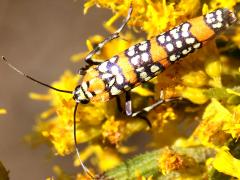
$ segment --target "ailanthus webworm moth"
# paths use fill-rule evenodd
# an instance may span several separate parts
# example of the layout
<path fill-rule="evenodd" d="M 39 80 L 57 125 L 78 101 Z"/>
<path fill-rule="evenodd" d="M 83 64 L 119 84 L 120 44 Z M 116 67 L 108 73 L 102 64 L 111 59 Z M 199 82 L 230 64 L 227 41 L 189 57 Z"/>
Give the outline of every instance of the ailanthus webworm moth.
<path fill-rule="evenodd" d="M 87 55 L 85 59 L 88 65 L 85 67 L 80 69 L 79 74 L 83 75 L 82 81 L 80 85 L 76 87 L 74 91 L 58 89 L 35 79 L 19 70 L 7 61 L 7 59 L 3 57 L 2 59 L 8 66 L 27 78 L 49 88 L 62 92 L 73 94 L 73 98 L 76 102 L 74 113 L 74 132 L 75 148 L 82 166 L 84 170 L 91 178 L 96 179 L 85 166 L 81 161 L 77 147 L 76 134 L 76 112 L 79 103 L 85 104 L 89 102 L 94 102 L 107 101 L 114 97 L 118 97 L 121 93 L 126 93 L 126 104 L 125 102 L 126 115 L 134 117 L 144 112 L 148 112 L 165 101 L 161 99 L 152 105 L 144 108 L 143 110 L 133 113 L 132 110 L 130 90 L 142 83 L 148 81 L 162 72 L 172 64 L 176 62 L 205 45 L 208 41 L 237 21 L 235 14 L 231 11 L 225 8 L 221 8 L 205 15 L 187 21 L 177 26 L 170 30 L 150 39 L 137 44 L 130 47 L 124 51 L 114 56 L 106 61 L 95 60 L 91 57 L 100 51 L 105 44 L 114 39 L 119 37 L 119 34 L 125 26 L 129 20 L 132 12 L 132 7 L 130 7 L 127 17 L 120 28 L 102 42 L 98 44 L 96 48 Z"/>

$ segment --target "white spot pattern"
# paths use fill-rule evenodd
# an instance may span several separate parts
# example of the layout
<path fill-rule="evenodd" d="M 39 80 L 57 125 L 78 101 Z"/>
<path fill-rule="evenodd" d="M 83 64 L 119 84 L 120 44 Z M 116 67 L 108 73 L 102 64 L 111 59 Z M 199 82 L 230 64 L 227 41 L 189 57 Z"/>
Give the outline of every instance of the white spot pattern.
<path fill-rule="evenodd" d="M 224 28 L 229 26 L 228 21 L 226 18 L 227 17 L 229 16 L 229 13 L 227 9 L 219 9 L 215 11 L 205 15 L 204 19 L 205 19 L 206 24 L 216 32 L 217 32 Z M 225 20 L 224 19 L 225 16 Z"/>
<path fill-rule="evenodd" d="M 167 36 L 166 39 L 166 41 L 171 41 L 171 37 L 169 36 Z"/>
<path fill-rule="evenodd" d="M 113 77 L 113 74 L 108 73 L 104 73 L 102 76 L 103 79 L 108 79 Z"/>
<path fill-rule="evenodd" d="M 165 44 L 165 37 L 166 36 L 162 35 L 158 37 L 158 41 L 163 44 L 164 42 Z"/>
<path fill-rule="evenodd" d="M 111 67 L 111 70 L 114 75 L 118 75 L 119 74 L 119 70 L 117 66 L 115 65 Z"/>
<path fill-rule="evenodd" d="M 139 63 L 140 56 L 138 55 L 131 58 L 131 63 L 134 65 L 140 64 Z"/>
<path fill-rule="evenodd" d="M 133 49 L 128 51 L 128 56 L 133 56 L 135 54 L 135 50 Z"/>
<path fill-rule="evenodd" d="M 189 32 L 185 31 L 183 31 L 182 34 L 183 37 L 188 37 L 189 36 Z"/>
<path fill-rule="evenodd" d="M 187 22 L 182 24 L 181 24 L 173 29 L 158 36 L 157 37 L 157 41 L 160 46 L 165 47 L 165 49 L 168 55 L 168 58 L 170 62 L 174 62 L 182 57 L 186 56 L 189 53 L 195 51 L 193 50 L 201 47 L 201 43 L 198 43 L 197 39 L 190 33 L 191 24 Z"/>
<path fill-rule="evenodd" d="M 123 84 L 124 80 L 123 76 L 121 75 L 117 75 L 116 78 L 116 80 L 119 85 Z"/>
<path fill-rule="evenodd" d="M 190 47 L 188 48 L 183 50 L 182 52 L 185 56 L 186 55 L 193 49 Z"/>
<path fill-rule="evenodd" d="M 112 63 L 116 63 L 117 57 L 118 56 L 115 56 L 111 58 L 108 60 Z"/>
<path fill-rule="evenodd" d="M 149 61 L 149 57 L 148 53 L 145 52 L 141 54 L 141 57 L 144 62 L 145 62 Z"/>
<path fill-rule="evenodd" d="M 114 95 L 112 96 L 117 95 L 122 91 L 117 88 L 118 87 L 112 86 L 110 90 L 111 95 Z"/>
<path fill-rule="evenodd" d="M 141 72 L 140 74 L 140 78 L 144 79 L 148 76 L 146 72 Z"/>
<path fill-rule="evenodd" d="M 158 71 L 159 69 L 159 67 L 155 65 L 152 65 L 150 69 L 152 73 L 154 73 Z"/>
<path fill-rule="evenodd" d="M 176 40 L 176 44 L 177 48 L 181 48 L 182 47 L 182 43 L 179 39 L 177 42 Z"/>
<path fill-rule="evenodd" d="M 108 68 L 107 70 L 107 63 L 109 62 L 104 62 L 100 64 L 98 68 L 99 71 L 103 72 L 107 72 Z"/>
<path fill-rule="evenodd" d="M 177 59 L 176 55 L 171 55 L 169 59 L 171 60 L 169 61 L 176 61 Z"/>
<path fill-rule="evenodd" d="M 149 81 L 152 77 L 149 76 L 145 78 L 144 81 Z"/>
<path fill-rule="evenodd" d="M 148 41 L 144 41 L 140 43 L 135 45 L 135 46 L 130 49 L 132 50 L 127 49 L 125 52 L 126 56 L 130 57 L 129 58 L 129 62 L 133 65 L 134 68 L 142 67 L 140 66 L 144 66 L 147 64 L 145 63 L 150 63 L 151 61 L 151 57 L 149 53 L 150 47 L 150 42 Z M 130 55 L 132 56 L 129 56 L 129 52 L 131 51 L 134 50 L 135 52 L 135 53 L 133 56 L 131 52 Z"/>
<path fill-rule="evenodd" d="M 174 50 L 174 46 L 170 43 L 169 42 L 166 46 L 166 48 L 169 50 L 167 51 L 171 51 L 170 52 Z"/>
<path fill-rule="evenodd" d="M 155 74 L 162 72 L 164 68 L 163 67 L 160 63 L 155 63 L 157 62 L 150 64 L 147 66 L 141 67 L 136 69 L 136 72 L 138 76 L 140 82 L 143 82 L 147 80 L 145 79 L 150 79 L 154 77 L 155 76 L 157 75 Z"/>
<path fill-rule="evenodd" d="M 193 38 L 186 38 L 186 43 L 189 44 L 193 44 L 195 41 L 195 39 Z"/>
<path fill-rule="evenodd" d="M 139 45 L 139 50 L 142 51 L 146 51 L 148 47 L 148 44 L 146 43 L 141 43 L 140 47 Z"/>
<path fill-rule="evenodd" d="M 201 45 L 201 43 L 197 43 L 193 45 L 193 48 L 198 49 Z"/>

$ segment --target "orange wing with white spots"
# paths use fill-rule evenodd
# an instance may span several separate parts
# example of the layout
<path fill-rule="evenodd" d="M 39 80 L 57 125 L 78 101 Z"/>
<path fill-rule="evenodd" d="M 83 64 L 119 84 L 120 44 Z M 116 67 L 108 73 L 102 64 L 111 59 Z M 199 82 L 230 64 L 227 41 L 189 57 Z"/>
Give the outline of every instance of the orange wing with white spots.
<path fill-rule="evenodd" d="M 102 63 L 98 66 L 92 67 L 87 73 L 83 79 L 82 85 L 85 92 L 86 97 L 94 101 L 107 101 L 112 97 L 118 95 L 135 87 L 141 83 L 147 81 L 156 76 L 170 65 L 205 45 L 207 41 L 236 21 L 235 15 L 230 11 L 226 9 L 219 9 L 211 13 L 190 20 L 177 26 L 170 30 L 155 37 L 150 40 L 144 41 L 129 48 L 123 52 Z"/>

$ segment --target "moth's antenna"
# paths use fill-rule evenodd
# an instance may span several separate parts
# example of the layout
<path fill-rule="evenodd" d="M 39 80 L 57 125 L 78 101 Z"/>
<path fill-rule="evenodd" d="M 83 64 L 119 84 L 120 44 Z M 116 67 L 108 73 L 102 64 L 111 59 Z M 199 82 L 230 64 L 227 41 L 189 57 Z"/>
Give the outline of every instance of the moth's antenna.
<path fill-rule="evenodd" d="M 74 118 L 73 116 L 74 120 L 74 143 L 76 152 L 81 165 L 85 173 L 91 177 L 91 179 L 94 179 L 94 177 L 89 170 L 84 164 L 81 159 L 79 151 L 77 147 L 77 143 L 76 128 L 76 114 L 79 103 L 77 103 L 75 104 L 74 113 Z"/>
<path fill-rule="evenodd" d="M 2 59 L 4 63 L 5 63 L 12 69 L 21 75 L 37 83 L 49 88 L 59 92 L 67 93 L 72 94 L 72 91 L 64 90 L 59 89 L 51 86 L 38 80 L 37 80 L 34 78 L 24 73 L 15 67 L 15 66 L 8 62 L 8 60 L 3 56 L 2 55 Z"/>

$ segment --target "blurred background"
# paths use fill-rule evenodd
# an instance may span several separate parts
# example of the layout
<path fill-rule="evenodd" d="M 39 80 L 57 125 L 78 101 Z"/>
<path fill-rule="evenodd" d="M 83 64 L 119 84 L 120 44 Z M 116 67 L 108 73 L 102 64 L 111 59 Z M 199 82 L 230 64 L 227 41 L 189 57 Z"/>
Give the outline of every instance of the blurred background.
<path fill-rule="evenodd" d="M 0 55 L 6 57 L 21 70 L 46 83 L 50 83 L 58 79 L 65 69 L 69 69 L 76 72 L 80 64 L 75 64 L 70 61 L 70 56 L 76 53 L 81 52 L 86 50 L 85 42 L 88 37 L 95 34 L 107 35 L 102 26 L 102 22 L 110 17 L 110 11 L 106 11 L 95 8 L 91 8 L 87 15 L 83 15 L 83 1 L 63 0 L 0 0 Z M 8 114 L 0 116 L 0 160 L 10 172 L 10 179 L 19 179 L 32 180 L 43 179 L 53 176 L 52 168 L 54 164 L 59 164 L 65 169 L 76 171 L 72 165 L 72 155 L 63 158 L 57 157 L 51 161 L 47 156 L 50 150 L 45 145 L 33 150 L 28 145 L 23 142 L 23 137 L 31 131 L 37 117 L 40 113 L 48 108 L 47 104 L 43 102 L 30 100 L 28 96 L 29 92 L 46 93 L 47 89 L 24 78 L 10 69 L 4 64 L 0 62 L 0 108 L 7 108 Z"/>

